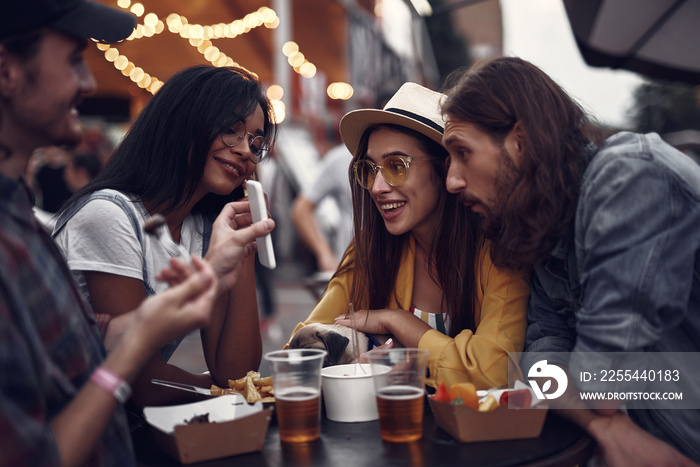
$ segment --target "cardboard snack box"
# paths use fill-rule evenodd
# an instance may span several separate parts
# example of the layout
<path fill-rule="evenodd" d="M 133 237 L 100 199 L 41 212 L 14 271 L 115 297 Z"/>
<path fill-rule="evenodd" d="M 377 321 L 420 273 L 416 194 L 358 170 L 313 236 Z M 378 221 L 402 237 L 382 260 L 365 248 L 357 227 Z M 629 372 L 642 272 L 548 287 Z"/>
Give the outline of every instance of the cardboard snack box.
<path fill-rule="evenodd" d="M 429 403 L 435 419 L 438 426 L 462 443 L 492 441 L 514 439 L 536 438 L 540 436 L 548 410 L 545 404 L 534 404 L 531 408 L 519 409 L 510 408 L 506 405 L 499 405 L 496 409 L 486 412 L 480 412 L 471 407 L 464 405 L 453 405 L 448 402 L 442 402 L 436 401 L 429 397 Z M 503 391 L 496 391 L 497 401 Z"/>
<path fill-rule="evenodd" d="M 262 449 L 273 410 L 264 410 L 260 402 L 249 406 L 241 395 L 226 395 L 199 402 L 175 406 L 144 408 L 144 414 L 161 449 L 182 463 L 187 464 L 258 451 Z M 195 416 L 208 414 L 210 423 L 184 423 Z"/>

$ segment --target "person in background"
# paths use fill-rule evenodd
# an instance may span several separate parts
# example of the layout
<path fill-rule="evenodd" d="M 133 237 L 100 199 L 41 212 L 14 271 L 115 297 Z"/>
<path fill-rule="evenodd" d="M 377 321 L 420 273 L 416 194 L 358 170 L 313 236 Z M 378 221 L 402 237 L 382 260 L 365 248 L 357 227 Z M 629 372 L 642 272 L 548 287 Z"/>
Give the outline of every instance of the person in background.
<path fill-rule="evenodd" d="M 539 68 L 517 57 L 501 57 L 478 63 L 462 77 L 450 91 L 443 107 L 446 119 L 443 142 L 449 153 L 446 188 L 481 218 L 481 232 L 491 240 L 491 257 L 496 267 L 533 268 L 525 351 L 520 363 L 525 373 L 541 352 L 552 353 L 550 364 L 558 364 L 574 375 L 581 371 L 608 368 L 602 352 L 699 352 L 700 333 L 700 168 L 689 158 L 663 142 L 658 135 L 621 132 L 603 140 L 582 108 Z M 646 410 L 629 403 L 627 414 L 614 408 L 589 411 L 581 401 L 581 409 L 563 410 L 559 413 L 576 421 L 596 439 L 608 465 L 693 465 L 700 460 L 700 410 Z M 697 372 L 695 365 L 683 373 L 687 399 L 700 401 L 700 388 L 691 380 Z M 577 397 L 576 384 L 570 383 L 564 396 Z M 605 392 L 605 382 L 596 383 Z"/>
<path fill-rule="evenodd" d="M 349 244 L 352 237 L 352 199 L 347 177 L 352 155 L 343 143 L 330 149 L 319 162 L 319 170 L 315 180 L 309 185 L 304 187 L 303 191 L 295 198 L 291 212 L 291 218 L 304 245 L 314 254 L 318 270 L 324 273 L 332 273 L 336 270 L 343 253 Z M 326 198 L 333 199 L 339 210 L 340 217 L 338 227 L 333 238 L 329 238 L 328 234 L 323 232 L 316 220 L 315 213 L 317 206 Z"/>
<path fill-rule="evenodd" d="M 66 166 L 70 160 L 71 156 L 71 152 L 64 148 L 55 146 L 50 146 L 36 149 L 35 156 L 39 162 L 32 184 L 37 200 L 37 206 L 47 213 L 54 214 L 59 211 L 61 207 L 71 196 L 71 191 L 66 182 L 64 176 Z"/>
<path fill-rule="evenodd" d="M 430 350 L 427 384 L 435 388 L 441 381 L 448 385 L 469 380 L 480 390 L 507 384 L 509 373 L 509 352 L 519 352 L 523 348 L 529 290 L 527 272 L 498 269 L 491 263 L 488 244 L 477 233 L 477 218 L 444 189 L 447 153 L 441 145 L 444 121 L 440 112 L 440 102 L 445 96 L 414 83 L 405 83 L 382 109 L 362 109 L 345 114 L 339 127 L 345 144 L 354 155 L 349 175 L 353 199 L 354 237 L 322 298 L 304 323 L 297 324 L 294 333 L 311 323 L 336 323 L 351 327 L 352 321 L 345 315 L 350 303 L 356 310 L 357 330 L 375 334 L 389 334 L 404 347 L 418 347 Z"/>
<path fill-rule="evenodd" d="M 292 206 L 291 219 L 304 245 L 313 253 L 321 280 L 325 283 L 336 270 L 342 257 L 352 238 L 353 223 L 352 218 L 352 194 L 347 179 L 347 175 L 353 156 L 344 144 L 336 126 L 329 141 L 334 141 L 334 146 L 325 153 L 320 162 L 316 178 L 310 185 L 304 186 L 302 192 L 298 194 Z M 324 230 L 317 221 L 317 208 L 326 199 L 332 199 L 339 210 L 339 219 L 336 227 L 329 232 Z M 375 107 L 382 108 L 394 92 L 379 92 Z"/>
<path fill-rule="evenodd" d="M 148 358 L 169 340 L 207 324 L 219 282 L 211 266 L 195 257 L 190 267 L 175 260 L 172 264 L 173 287 L 114 319 L 95 315 L 78 292 L 62 255 L 32 213 L 33 197 L 23 178 L 33 151 L 42 146 L 78 144 L 82 133 L 76 106 L 82 97 L 95 91 L 95 82 L 83 59 L 83 51 L 90 37 L 103 42 L 116 42 L 130 35 L 136 23 L 133 15 L 86 0 L 57 1 L 29 0 L 3 3 L 0 11 L 0 280 L 0 466 L 125 466 L 136 465 L 122 403 L 129 398 L 130 386 Z M 229 237 L 230 248 L 225 253 L 228 272 L 235 273 L 240 262 L 255 250 L 253 239 L 273 228 L 262 223 L 239 229 L 235 214 L 228 220 L 233 232 Z M 234 280 L 219 263 L 221 282 Z"/>
<path fill-rule="evenodd" d="M 114 150 L 114 145 L 106 133 L 106 129 L 100 124 L 95 122 L 84 124 L 85 127 L 82 140 L 75 148 L 73 152 L 76 154 L 92 154 L 97 156 L 100 160 L 102 166 L 106 165 Z"/>
<path fill-rule="evenodd" d="M 76 154 L 61 148 L 49 148 L 59 150 L 65 153 L 66 162 L 61 171 L 63 183 L 67 189 L 68 196 L 60 203 L 62 205 L 69 198 L 71 193 L 73 193 L 84 186 L 93 178 L 97 175 L 101 169 L 101 162 L 99 158 L 91 154 Z M 24 178 L 32 188 L 34 194 L 37 199 L 41 199 L 42 193 L 35 183 L 28 182 L 35 177 L 33 175 L 36 171 L 35 164 L 41 164 L 39 157 L 43 150 L 34 151 Z M 52 232 L 56 221 L 56 213 L 52 212 L 46 211 L 35 205 L 33 209 L 35 215 L 48 232 Z"/>
<path fill-rule="evenodd" d="M 90 153 L 73 153 L 69 159 L 64 171 L 64 179 L 71 193 L 74 193 L 81 189 L 85 186 L 98 175 L 102 168 L 102 164 L 101 160 L 97 155 Z"/>
<path fill-rule="evenodd" d="M 173 239 L 190 252 L 215 262 L 220 249 L 215 240 L 225 238 L 219 230 L 230 228 L 226 223 L 231 202 L 243 197 L 242 187 L 266 155 L 275 135 L 271 106 L 260 83 L 246 70 L 233 67 L 197 66 L 175 73 L 146 105 L 99 175 L 68 201 L 56 222 L 53 235 L 64 254 L 84 297 L 89 300 L 96 313 L 119 316 L 147 297 L 164 289 L 167 285 L 157 280 L 157 273 L 170 262 L 170 254 L 155 236 L 143 234 L 144 225 L 152 215 L 161 214 Z M 213 384 L 226 388 L 228 379 L 237 379 L 260 366 L 262 345 L 255 288 L 254 257 L 249 257 L 243 267 L 240 278 L 232 289 L 221 289 L 210 324 L 201 330 L 202 347 L 209 372 L 202 374 L 191 373 L 167 363 L 185 335 L 161 349 L 161 356 L 154 357 L 135 384 L 132 402 L 137 406 L 179 403 L 193 399 L 193 394 L 152 385 L 151 379 L 155 378 L 208 388 Z"/>

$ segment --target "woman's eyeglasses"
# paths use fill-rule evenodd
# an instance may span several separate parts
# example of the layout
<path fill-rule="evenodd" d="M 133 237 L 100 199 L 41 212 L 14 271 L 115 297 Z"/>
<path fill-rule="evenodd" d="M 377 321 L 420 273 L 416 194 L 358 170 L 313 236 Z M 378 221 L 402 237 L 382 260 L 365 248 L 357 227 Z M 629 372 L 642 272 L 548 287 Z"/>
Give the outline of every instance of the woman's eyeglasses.
<path fill-rule="evenodd" d="M 359 185 L 366 189 L 370 189 L 374 184 L 377 172 L 380 170 L 385 181 L 392 187 L 398 187 L 404 184 L 407 178 L 410 164 L 414 159 L 409 156 L 395 156 L 386 157 L 379 166 L 367 159 L 362 159 L 355 162 L 353 167 L 355 178 Z"/>
<path fill-rule="evenodd" d="M 230 128 L 223 131 L 220 136 L 223 143 L 230 147 L 234 147 L 238 145 L 247 137 L 248 145 L 253 155 L 250 160 L 256 164 L 263 160 L 269 152 L 270 148 L 269 144 L 263 136 L 253 134 L 248 132 L 243 122 L 239 122 Z"/>

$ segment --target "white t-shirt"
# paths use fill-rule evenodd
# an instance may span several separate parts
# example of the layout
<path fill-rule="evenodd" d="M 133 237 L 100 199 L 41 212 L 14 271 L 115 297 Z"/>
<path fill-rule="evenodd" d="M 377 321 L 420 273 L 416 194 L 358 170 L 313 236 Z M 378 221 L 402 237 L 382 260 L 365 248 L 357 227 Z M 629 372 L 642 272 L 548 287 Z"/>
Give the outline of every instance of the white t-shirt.
<path fill-rule="evenodd" d="M 135 201 L 131 204 L 136 212 L 145 245 L 140 244 L 133 226 L 124 210 L 116 204 L 107 200 L 96 199 L 90 201 L 73 216 L 55 238 L 64 255 L 83 296 L 89 300 L 89 295 L 84 276 L 83 271 L 97 271 L 143 280 L 144 254 L 149 286 L 157 293 L 169 288 L 167 283 L 156 281 L 156 275 L 169 265 L 170 257 L 157 238 L 143 232 L 143 226 L 149 214 L 141 202 Z M 184 220 L 181 231 L 181 244 L 192 254 L 202 257 L 203 233 L 203 221 L 201 216 L 189 214 Z M 101 192 L 116 194 L 115 190 L 101 190 Z"/>

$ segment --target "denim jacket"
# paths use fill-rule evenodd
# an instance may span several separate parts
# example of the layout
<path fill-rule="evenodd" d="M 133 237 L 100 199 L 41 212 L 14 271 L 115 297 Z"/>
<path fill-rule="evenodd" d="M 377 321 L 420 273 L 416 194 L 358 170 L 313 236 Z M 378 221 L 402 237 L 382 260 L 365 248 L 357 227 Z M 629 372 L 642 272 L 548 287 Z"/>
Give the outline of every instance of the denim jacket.
<path fill-rule="evenodd" d="M 700 352 L 700 168 L 693 160 L 666 144 L 655 134 L 642 135 L 624 132 L 610 137 L 596 151 L 583 173 L 575 221 L 566 236 L 559 241 L 549 258 L 533 267 L 525 349 L 529 352 L 573 352 L 569 362 L 557 362 L 570 366 L 573 373 L 583 361 L 580 352 Z M 629 415 L 650 432 L 681 447 L 696 462 L 700 461 L 700 410 L 631 410 Z M 700 387 L 691 387 L 694 397 L 700 397 Z M 532 363 L 524 356 L 524 371 Z"/>

